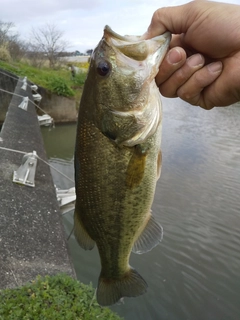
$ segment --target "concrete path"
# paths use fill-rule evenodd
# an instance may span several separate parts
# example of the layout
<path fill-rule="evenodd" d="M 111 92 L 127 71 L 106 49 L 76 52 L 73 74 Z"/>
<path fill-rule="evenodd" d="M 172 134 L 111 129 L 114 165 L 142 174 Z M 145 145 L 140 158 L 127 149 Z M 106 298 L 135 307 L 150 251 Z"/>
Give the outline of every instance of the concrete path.
<path fill-rule="evenodd" d="M 21 163 L 23 155 L 15 152 L 6 151 L 0 149 L 0 288 L 13 287 L 21 285 L 26 282 L 33 279 L 38 275 L 53 275 L 60 272 L 63 272 L 75 277 L 73 266 L 68 251 L 61 216 L 56 198 L 53 182 L 49 167 L 41 161 L 38 160 L 34 188 L 16 184 L 12 182 L 14 170 L 18 169 Z M 28 112 L 17 107 L 23 99 L 17 96 L 13 96 L 8 111 L 7 116 L 0 134 L 0 147 L 4 147 L 19 150 L 25 152 L 31 152 L 35 150 L 39 157 L 47 161 L 42 138 L 36 114 L 35 107 L 30 101 L 28 104 Z M 27 92 L 21 89 L 22 84 L 20 80 L 14 92 L 24 96 L 28 95 L 32 101 L 31 89 L 28 85 Z"/>

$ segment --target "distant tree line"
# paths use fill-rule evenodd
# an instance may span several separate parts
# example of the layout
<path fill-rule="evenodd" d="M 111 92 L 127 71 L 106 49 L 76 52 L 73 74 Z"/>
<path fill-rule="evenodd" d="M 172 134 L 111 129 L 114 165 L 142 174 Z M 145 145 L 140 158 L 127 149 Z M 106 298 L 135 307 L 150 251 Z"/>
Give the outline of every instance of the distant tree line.
<path fill-rule="evenodd" d="M 4 22 L 0 20 L 0 60 L 10 61 L 11 60 L 20 60 L 24 57 L 30 60 L 32 65 L 41 68 L 47 60 L 50 68 L 55 68 L 59 66 L 60 61 L 59 57 L 70 55 L 67 53 L 67 49 L 69 46 L 69 42 L 63 39 L 63 32 L 57 28 L 55 24 L 47 24 L 43 27 L 36 28 L 32 28 L 30 34 L 30 38 L 28 42 L 21 40 L 20 35 L 14 31 L 14 23 L 10 22 Z M 92 50 L 87 50 L 87 54 L 91 54 Z"/>
<path fill-rule="evenodd" d="M 93 49 L 89 49 L 85 51 L 87 52 L 86 53 L 91 56 L 91 55 L 93 51 Z"/>

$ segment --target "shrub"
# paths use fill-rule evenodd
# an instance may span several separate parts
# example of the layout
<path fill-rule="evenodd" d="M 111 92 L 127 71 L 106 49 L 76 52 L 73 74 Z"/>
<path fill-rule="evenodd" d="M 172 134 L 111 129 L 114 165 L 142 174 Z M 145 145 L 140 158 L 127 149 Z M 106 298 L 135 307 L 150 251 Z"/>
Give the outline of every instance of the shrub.
<path fill-rule="evenodd" d="M 114 320 L 120 320 L 120 317 L 107 308 L 103 308 L 98 305 L 94 296 L 94 291 L 92 287 L 82 284 L 68 276 L 63 274 L 60 274 L 55 276 L 37 277 L 37 279 L 19 288 L 0 290 L 0 319 L 7 320 L 80 320 L 91 320 L 95 319 Z"/>
<path fill-rule="evenodd" d="M 83 86 L 86 79 L 86 73 L 79 72 L 81 73 L 76 74 L 74 78 L 71 80 L 73 81 L 75 85 L 82 86 Z"/>
<path fill-rule="evenodd" d="M 30 65 L 28 60 L 24 62 L 18 62 L 14 61 L 10 63 L 4 62 L 0 60 L 0 68 L 21 76 L 27 76 L 29 81 L 50 91 L 62 96 L 73 97 L 78 101 L 80 100 L 83 84 L 86 78 L 86 72 L 82 72 L 76 75 L 76 79 L 72 79 L 70 71 L 65 69 L 55 70 L 43 67 L 39 69 L 35 68 Z"/>
<path fill-rule="evenodd" d="M 81 69 L 83 69 L 88 70 L 89 66 L 89 62 L 77 62 L 73 64 Z"/>
<path fill-rule="evenodd" d="M 63 78 L 59 78 L 53 77 L 49 79 L 48 84 L 49 87 L 52 92 L 57 94 L 58 95 L 69 97 L 70 96 L 74 96 L 74 92 L 73 91 L 68 85 Z"/>
<path fill-rule="evenodd" d="M 6 45 L 4 45 L 4 44 L 0 46 L 0 60 L 8 62 L 11 60 L 11 57 L 8 49 Z"/>

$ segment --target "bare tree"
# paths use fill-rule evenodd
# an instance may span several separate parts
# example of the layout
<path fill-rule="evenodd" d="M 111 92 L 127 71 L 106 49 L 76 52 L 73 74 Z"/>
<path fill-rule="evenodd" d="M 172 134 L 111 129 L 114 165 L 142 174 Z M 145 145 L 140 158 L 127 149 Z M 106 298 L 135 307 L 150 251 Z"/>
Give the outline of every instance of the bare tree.
<path fill-rule="evenodd" d="M 20 39 L 19 34 L 14 31 L 14 27 L 15 27 L 14 23 L 10 22 L 6 22 L 0 21 L 0 48 L 8 53 L 9 57 L 10 59 L 10 57 L 15 60 L 21 59 L 24 54 L 25 54 L 26 50 L 26 44 Z"/>
<path fill-rule="evenodd" d="M 6 22 L 0 21 L 0 45 L 5 45 L 8 41 L 9 37 L 11 33 L 11 30 L 14 26 L 15 25 L 11 22 Z"/>
<path fill-rule="evenodd" d="M 63 40 L 63 32 L 57 28 L 54 24 L 47 24 L 43 27 L 41 27 L 37 29 L 32 28 L 31 35 L 30 43 L 33 51 L 38 54 L 42 54 L 48 59 L 50 68 L 54 68 L 57 65 L 58 57 L 63 51 L 65 51 L 68 46 L 69 45 L 67 41 Z"/>

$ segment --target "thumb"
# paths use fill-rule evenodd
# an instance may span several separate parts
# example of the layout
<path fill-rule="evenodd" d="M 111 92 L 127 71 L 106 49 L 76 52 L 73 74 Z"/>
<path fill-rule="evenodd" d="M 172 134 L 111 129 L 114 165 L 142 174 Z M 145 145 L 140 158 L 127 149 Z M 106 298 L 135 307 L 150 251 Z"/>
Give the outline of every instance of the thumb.
<path fill-rule="evenodd" d="M 161 8 L 155 11 L 152 18 L 151 22 L 146 33 L 142 37 L 142 39 L 149 39 L 164 33 L 164 32 L 169 31 L 174 34 L 186 33 L 189 27 L 195 19 L 195 13 L 192 7 L 192 2 L 191 2 L 184 5 L 172 7 L 167 7 Z M 191 12 L 191 15 L 188 13 Z"/>

